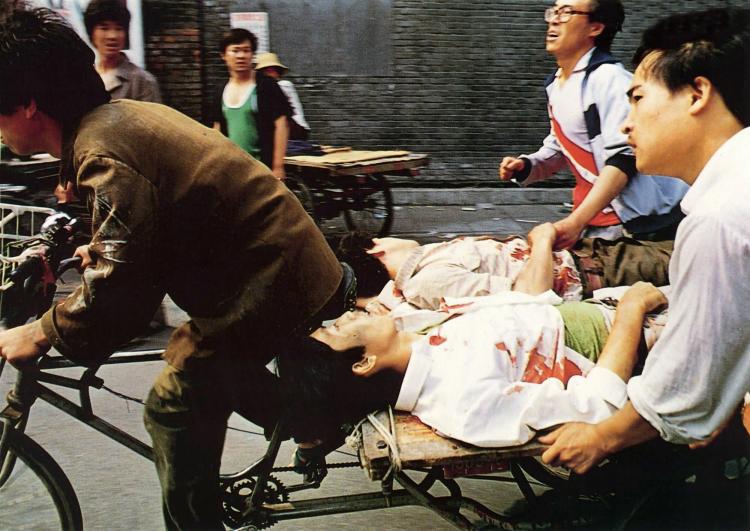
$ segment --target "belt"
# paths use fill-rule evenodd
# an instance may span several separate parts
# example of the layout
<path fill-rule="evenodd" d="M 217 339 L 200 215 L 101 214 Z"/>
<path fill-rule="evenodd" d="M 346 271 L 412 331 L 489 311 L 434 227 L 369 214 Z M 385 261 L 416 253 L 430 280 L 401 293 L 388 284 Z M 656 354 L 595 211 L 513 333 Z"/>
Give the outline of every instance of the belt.
<path fill-rule="evenodd" d="M 346 262 L 341 262 L 343 273 L 338 289 L 321 309 L 301 327 L 304 334 L 308 334 L 320 326 L 322 322 L 328 320 L 336 318 L 346 312 L 354 309 L 356 305 L 357 291 L 357 281 L 353 269 Z"/>

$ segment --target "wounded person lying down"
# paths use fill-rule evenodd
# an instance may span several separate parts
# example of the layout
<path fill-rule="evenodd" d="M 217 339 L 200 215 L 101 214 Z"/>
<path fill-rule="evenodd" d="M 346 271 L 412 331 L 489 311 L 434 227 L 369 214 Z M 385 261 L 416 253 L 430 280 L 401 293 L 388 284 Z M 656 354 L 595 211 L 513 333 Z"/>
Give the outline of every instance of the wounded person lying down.
<path fill-rule="evenodd" d="M 411 413 L 442 434 L 477 446 L 494 447 L 522 444 L 531 439 L 536 431 L 569 421 L 600 422 L 626 404 L 626 383 L 638 361 L 638 349 L 604 348 L 595 365 L 574 348 L 590 342 L 600 331 L 587 319 L 568 327 L 564 316 L 579 314 L 566 306 L 594 306 L 590 303 L 541 304 L 545 297 L 513 294 L 467 299 L 459 313 L 425 335 L 396 330 L 391 316 L 351 312 L 299 342 L 279 357 L 279 374 L 290 394 L 293 434 L 298 441 L 326 437 L 322 427 L 355 421 L 367 413 L 388 405 Z M 647 335 L 646 344 L 653 344 L 660 327 L 652 325 L 657 316 L 646 315 L 667 304 L 663 293 L 650 284 L 638 283 L 622 296 L 609 337 L 617 345 L 620 338 Z M 548 297 L 561 300 L 549 292 Z"/>
<path fill-rule="evenodd" d="M 526 239 L 515 237 L 499 240 L 483 237 L 462 237 L 444 242 L 422 245 L 415 241 L 396 238 L 372 239 L 355 234 L 343 237 L 337 252 L 339 259 L 352 265 L 358 280 L 359 296 L 363 298 L 377 295 L 390 280 L 394 281 L 394 291 L 407 302 L 420 309 L 437 310 L 443 297 L 479 296 L 508 291 L 536 294 L 552 289 L 565 300 L 579 300 L 590 297 L 595 290 L 604 287 L 631 285 L 638 281 L 645 281 L 660 286 L 668 284 L 668 265 L 674 242 L 643 242 L 627 238 L 611 241 L 596 239 L 583 239 L 570 251 L 552 251 L 557 232 L 552 224 L 546 223 L 533 228 Z"/>

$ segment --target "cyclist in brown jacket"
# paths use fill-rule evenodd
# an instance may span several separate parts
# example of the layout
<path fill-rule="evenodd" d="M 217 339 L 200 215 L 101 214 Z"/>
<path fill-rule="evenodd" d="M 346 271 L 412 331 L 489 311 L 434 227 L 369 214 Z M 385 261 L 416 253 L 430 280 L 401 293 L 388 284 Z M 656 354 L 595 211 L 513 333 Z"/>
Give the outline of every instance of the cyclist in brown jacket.
<path fill-rule="evenodd" d="M 166 292 L 192 319 L 173 333 L 164 356 L 169 362 L 150 393 L 146 407 L 146 425 L 153 438 L 156 462 L 163 490 L 165 520 L 169 529 L 222 529 L 218 485 L 219 463 L 228 416 L 235 410 L 262 426 L 274 422 L 281 407 L 277 390 L 265 365 L 276 352 L 281 339 L 308 330 L 342 292 L 342 268 L 319 231 L 293 195 L 268 170 L 222 135 L 163 105 L 130 101 L 111 102 L 94 65 L 93 53 L 64 21 L 50 10 L 17 10 L 0 23 L 0 128 L 4 142 L 20 155 L 46 151 L 61 159 L 61 185 L 71 181 L 78 196 L 86 199 L 93 217 L 92 239 L 87 249 L 94 261 L 84 272 L 82 286 L 38 320 L 0 334 L 0 355 L 16 365 L 32 362 L 51 347 L 81 365 L 97 365 L 118 345 L 143 331 Z"/>

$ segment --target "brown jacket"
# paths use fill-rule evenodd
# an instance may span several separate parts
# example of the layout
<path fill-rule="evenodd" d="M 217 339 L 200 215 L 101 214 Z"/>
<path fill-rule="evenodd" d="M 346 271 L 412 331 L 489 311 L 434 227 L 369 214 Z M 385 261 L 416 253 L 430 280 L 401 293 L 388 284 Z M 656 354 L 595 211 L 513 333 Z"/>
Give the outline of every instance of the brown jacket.
<path fill-rule="evenodd" d="M 122 100 L 100 106 L 84 117 L 74 134 L 64 140 L 61 182 L 73 181 L 92 212 L 93 234 L 90 248 L 99 257 L 95 267 L 85 270 L 82 287 L 42 317 L 42 327 L 54 348 L 78 363 L 89 365 L 104 360 L 116 346 L 138 334 L 149 321 L 165 292 L 193 318 L 172 335 L 165 357 L 179 369 L 190 356 L 206 357 L 218 351 L 267 356 L 272 344 L 316 313 L 337 289 L 342 270 L 324 238 L 292 193 L 263 166 L 220 134 L 167 107 L 156 104 Z"/>

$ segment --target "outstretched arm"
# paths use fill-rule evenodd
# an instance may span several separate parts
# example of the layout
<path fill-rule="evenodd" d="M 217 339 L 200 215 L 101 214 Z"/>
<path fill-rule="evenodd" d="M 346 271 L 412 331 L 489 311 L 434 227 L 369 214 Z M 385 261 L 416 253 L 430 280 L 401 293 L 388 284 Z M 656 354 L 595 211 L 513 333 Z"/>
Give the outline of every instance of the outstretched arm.
<path fill-rule="evenodd" d="M 625 292 L 617 307 L 613 326 L 606 343 L 597 362 L 597 366 L 606 368 L 618 375 L 624 381 L 628 382 L 638 358 L 638 348 L 643 329 L 643 325 L 646 314 L 666 305 L 668 301 L 662 292 L 649 283 L 643 282 L 638 282 Z"/>
<path fill-rule="evenodd" d="M 564 249 L 572 247 L 578 240 L 593 217 L 610 203 L 613 199 L 618 196 L 627 183 L 628 179 L 627 175 L 616 166 L 605 166 L 588 194 L 578 207 L 567 217 L 554 223 L 558 236 L 555 243 L 555 249 Z"/>
<path fill-rule="evenodd" d="M 529 259 L 519 274 L 513 286 L 513 291 L 536 295 L 553 288 L 553 260 L 552 249 L 556 236 L 556 231 L 552 223 L 544 223 L 533 228 L 528 235 L 528 242 L 531 248 L 531 253 Z"/>
<path fill-rule="evenodd" d="M 610 418 L 597 425 L 581 423 L 569 423 L 546 435 L 539 438 L 540 442 L 552 445 L 541 457 L 545 463 L 566 466 L 578 473 L 584 473 L 597 464 L 606 456 L 627 447 L 656 437 L 658 433 L 650 424 L 639 415 L 629 402 L 625 407 Z M 618 305 L 614 325 L 596 366 L 609 369 L 625 381 L 629 380 L 637 359 L 637 351 L 644 319 L 646 314 L 666 304 L 666 297 L 650 283 L 639 282 L 627 291 Z"/>

